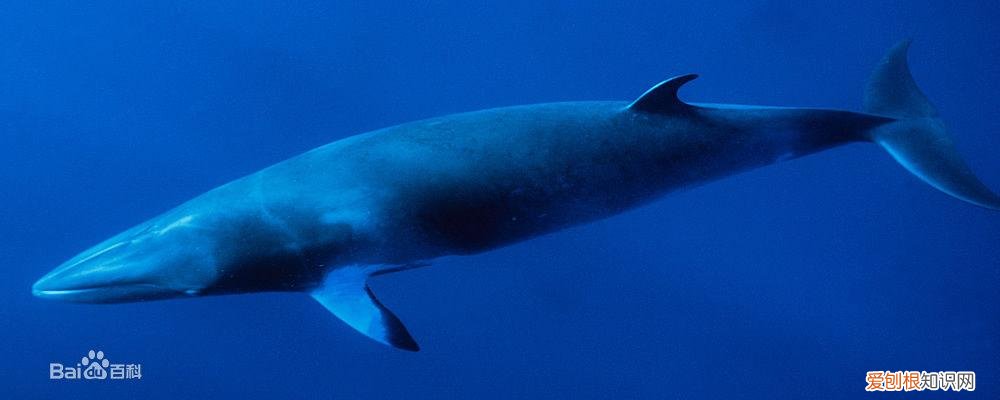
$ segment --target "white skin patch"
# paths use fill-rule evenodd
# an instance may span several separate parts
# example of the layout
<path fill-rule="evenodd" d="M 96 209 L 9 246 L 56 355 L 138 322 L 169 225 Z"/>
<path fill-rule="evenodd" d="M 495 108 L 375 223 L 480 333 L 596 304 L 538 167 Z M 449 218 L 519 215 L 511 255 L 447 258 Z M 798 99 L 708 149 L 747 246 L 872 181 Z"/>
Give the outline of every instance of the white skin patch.
<path fill-rule="evenodd" d="M 157 235 L 162 235 L 176 228 L 186 226 L 194 219 L 194 215 L 187 215 L 171 223 L 157 231 Z"/>
<path fill-rule="evenodd" d="M 347 210 L 343 210 L 341 211 L 335 211 L 324 213 L 321 218 L 321 221 L 326 224 L 348 223 L 356 227 L 367 227 L 370 220 L 370 212 L 365 211 Z"/>

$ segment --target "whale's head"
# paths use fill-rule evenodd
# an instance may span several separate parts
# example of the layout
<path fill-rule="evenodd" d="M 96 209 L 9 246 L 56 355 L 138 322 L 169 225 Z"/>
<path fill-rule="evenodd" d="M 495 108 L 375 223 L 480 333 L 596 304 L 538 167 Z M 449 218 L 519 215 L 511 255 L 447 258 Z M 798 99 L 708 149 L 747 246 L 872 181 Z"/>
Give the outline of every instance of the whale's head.
<path fill-rule="evenodd" d="M 211 240 L 205 240 L 209 231 L 199 220 L 199 216 L 181 213 L 170 213 L 128 230 L 109 239 L 72 258 L 37 281 L 32 288 L 34 296 L 66 301 L 90 303 L 111 303 L 193 296 L 198 294 L 215 280 L 217 272 L 214 264 Z"/>

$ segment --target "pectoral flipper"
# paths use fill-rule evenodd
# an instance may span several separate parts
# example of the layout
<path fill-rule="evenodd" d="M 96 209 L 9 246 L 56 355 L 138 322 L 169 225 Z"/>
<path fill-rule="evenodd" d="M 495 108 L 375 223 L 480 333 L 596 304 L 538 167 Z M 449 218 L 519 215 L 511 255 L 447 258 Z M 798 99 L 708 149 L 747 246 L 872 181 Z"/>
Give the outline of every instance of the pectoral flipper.
<path fill-rule="evenodd" d="M 368 267 L 348 266 L 333 270 L 327 276 L 322 285 L 310 292 L 311 296 L 337 317 L 359 332 L 381 343 L 405 350 L 418 351 L 419 347 L 400 320 L 377 299 L 366 282 L 370 275 Z"/>

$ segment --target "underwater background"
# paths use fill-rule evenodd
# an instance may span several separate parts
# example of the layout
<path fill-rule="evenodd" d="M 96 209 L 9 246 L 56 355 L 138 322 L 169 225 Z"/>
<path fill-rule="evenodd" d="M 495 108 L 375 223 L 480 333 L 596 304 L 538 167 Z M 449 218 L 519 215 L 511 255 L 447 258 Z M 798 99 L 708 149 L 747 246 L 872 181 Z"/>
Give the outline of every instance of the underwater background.
<path fill-rule="evenodd" d="M 859 398 L 876 395 L 864 392 L 866 370 L 975 370 L 976 392 L 922 392 L 913 398 L 998 398 L 1000 376 L 1000 215 L 943 195 L 907 173 L 877 146 L 856 144 L 739 175 L 671 196 L 626 214 L 476 256 L 442 258 L 435 266 L 376 278 L 371 288 L 400 317 L 423 348 L 418 354 L 395 350 L 360 336 L 306 295 L 277 293 L 112 305 L 76 305 L 36 299 L 29 290 L 36 279 L 81 250 L 212 188 L 335 139 L 416 119 L 498 106 L 569 100 L 631 100 L 662 79 L 685 73 L 702 74 L 681 95 L 691 101 L 860 109 L 864 82 L 885 51 L 900 39 L 914 37 L 909 63 L 918 84 L 939 109 L 966 160 L 990 187 L 1000 189 L 1000 127 L 996 94 L 1000 93 L 1000 3 L 993 1 L 774 1 L 622 2 L 520 1 L 490 2 L 183 1 L 171 2 L 5 2 L 0 5 L 0 281 L 0 398 L 460 398 Z M 48 363 L 75 363 L 91 349 L 103 350 L 112 361 L 142 363 L 141 381 L 49 381 Z"/>

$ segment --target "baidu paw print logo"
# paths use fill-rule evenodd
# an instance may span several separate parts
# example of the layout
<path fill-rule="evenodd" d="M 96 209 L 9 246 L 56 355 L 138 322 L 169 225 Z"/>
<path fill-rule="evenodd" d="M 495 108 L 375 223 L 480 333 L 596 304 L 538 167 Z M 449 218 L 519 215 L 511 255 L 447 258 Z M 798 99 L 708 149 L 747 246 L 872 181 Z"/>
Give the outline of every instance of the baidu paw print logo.
<path fill-rule="evenodd" d="M 129 380 L 142 378 L 142 365 L 137 363 L 112 363 L 102 350 L 90 350 L 75 366 L 56 363 L 49 363 L 49 379 L 54 380 L 76 380 L 80 379 L 91 380 Z"/>
<path fill-rule="evenodd" d="M 103 351 L 98 351 L 90 350 L 87 355 L 88 356 L 82 358 L 81 364 L 84 368 L 83 373 L 85 379 L 106 379 L 108 375 L 108 369 L 110 365 L 110 361 L 106 359 Z"/>

